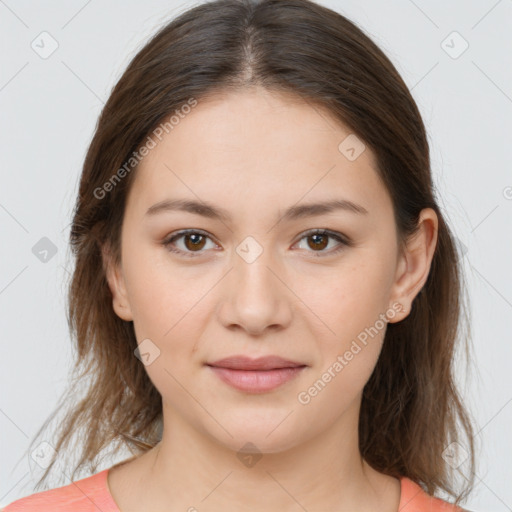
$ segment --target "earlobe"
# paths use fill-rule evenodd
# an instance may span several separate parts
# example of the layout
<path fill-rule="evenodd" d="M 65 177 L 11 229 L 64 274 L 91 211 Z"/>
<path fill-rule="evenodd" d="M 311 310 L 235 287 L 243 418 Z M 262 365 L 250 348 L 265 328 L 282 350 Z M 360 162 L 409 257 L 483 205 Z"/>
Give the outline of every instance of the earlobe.
<path fill-rule="evenodd" d="M 412 303 L 414 299 L 421 290 L 427 281 L 430 270 L 433 257 L 437 243 L 438 223 L 438 217 L 434 210 L 430 208 L 422 209 L 418 222 L 418 230 L 408 241 L 401 255 L 397 270 L 392 297 L 403 306 L 402 311 L 395 318 L 395 322 L 402 320 L 410 313 Z"/>
<path fill-rule="evenodd" d="M 132 321 L 133 317 L 129 303 L 123 274 L 121 266 L 115 263 L 114 259 L 106 245 L 102 246 L 102 252 L 103 266 L 107 282 L 112 295 L 112 305 L 115 312 L 120 318 L 126 321 Z"/>

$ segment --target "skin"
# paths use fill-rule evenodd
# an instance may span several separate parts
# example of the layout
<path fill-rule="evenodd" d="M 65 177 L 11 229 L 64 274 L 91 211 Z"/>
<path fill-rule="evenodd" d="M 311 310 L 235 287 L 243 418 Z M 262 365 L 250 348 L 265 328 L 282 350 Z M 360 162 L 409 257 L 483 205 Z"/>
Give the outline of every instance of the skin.
<path fill-rule="evenodd" d="M 122 228 L 121 264 L 114 265 L 105 247 L 104 255 L 115 314 L 133 323 L 138 343 L 148 337 L 161 353 L 144 368 L 162 396 L 164 424 L 162 441 L 149 451 L 109 470 L 108 486 L 121 511 L 304 511 L 397 512 L 400 498 L 400 481 L 372 469 L 359 455 L 357 427 L 362 393 L 380 354 L 386 323 L 322 390 L 305 405 L 298 401 L 299 392 L 307 391 L 367 327 L 375 325 L 382 313 L 395 323 L 406 317 L 413 299 L 426 283 L 437 239 L 437 216 L 431 208 L 421 211 L 418 235 L 400 252 L 391 200 L 377 173 L 375 157 L 368 147 L 352 162 L 337 147 L 352 132 L 330 116 L 328 112 L 297 97 L 255 89 L 215 96 L 201 102 L 142 160 L 129 195 Z M 296 378 L 269 392 L 258 394 L 239 391 L 222 382 L 205 364 L 237 353 L 256 357 L 273 354 L 309 365 Z M 206 201 L 228 210 L 233 219 L 226 222 L 183 211 L 169 211 L 151 216 L 144 215 L 149 207 L 169 197 Z M 368 215 L 358 215 L 344 210 L 277 223 L 287 206 L 334 199 L 348 199 L 368 209 Z M 172 233 L 191 227 L 209 234 L 191 259 L 172 252 L 162 244 Z M 325 228 L 344 235 L 354 243 L 333 254 L 339 243 L 331 237 L 320 238 L 319 250 L 305 230 Z M 248 235 L 255 239 L 264 252 L 250 264 L 235 251 Z M 253 465 L 243 464 L 236 454 L 250 441 L 261 456 Z M 173 246 L 194 253 L 194 244 L 182 236 Z"/>

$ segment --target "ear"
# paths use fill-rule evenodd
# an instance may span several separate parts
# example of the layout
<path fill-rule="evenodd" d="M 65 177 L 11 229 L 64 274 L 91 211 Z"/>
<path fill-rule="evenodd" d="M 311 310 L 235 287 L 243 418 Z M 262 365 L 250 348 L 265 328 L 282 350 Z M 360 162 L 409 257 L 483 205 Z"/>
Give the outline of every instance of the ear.
<path fill-rule="evenodd" d="M 438 227 L 438 216 L 432 208 L 426 208 L 421 211 L 418 221 L 418 230 L 407 242 L 406 247 L 400 255 L 391 295 L 391 304 L 398 303 L 402 305 L 402 311 L 389 320 L 391 323 L 400 321 L 407 317 L 414 299 L 426 283 L 437 243 Z"/>
<path fill-rule="evenodd" d="M 116 264 L 107 244 L 102 246 L 102 247 L 102 252 L 103 266 L 108 284 L 113 297 L 113 308 L 116 314 L 122 319 L 126 321 L 132 321 L 133 319 L 131 308 L 129 303 L 121 264 Z"/>

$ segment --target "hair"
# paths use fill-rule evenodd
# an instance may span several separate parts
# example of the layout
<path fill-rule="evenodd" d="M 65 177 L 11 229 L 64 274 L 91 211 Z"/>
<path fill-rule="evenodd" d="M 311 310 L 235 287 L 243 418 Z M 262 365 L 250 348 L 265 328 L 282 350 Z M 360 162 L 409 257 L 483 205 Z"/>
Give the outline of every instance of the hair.
<path fill-rule="evenodd" d="M 112 91 L 100 115 L 83 165 L 69 239 L 76 265 L 69 283 L 67 313 L 76 359 L 66 395 L 73 405 L 57 430 L 56 452 L 36 488 L 42 484 L 60 455 L 74 447 L 73 439 L 81 440 L 81 452 L 71 478 L 83 467 L 95 472 L 98 453 L 114 444 L 140 454 L 152 448 L 161 439 L 162 399 L 134 352 L 138 347 L 132 322 L 123 321 L 114 312 L 101 249 L 107 247 L 115 263 L 121 262 L 120 236 L 127 196 L 138 166 L 132 161 L 153 130 L 169 116 L 191 103 L 219 93 L 239 92 L 258 86 L 272 92 L 293 94 L 323 109 L 348 128 L 375 153 L 378 174 L 391 197 L 400 246 L 416 232 L 421 209 L 432 208 L 438 216 L 438 238 L 428 278 L 413 302 L 411 312 L 403 321 L 388 324 L 379 360 L 363 390 L 358 430 L 360 455 L 377 471 L 395 477 L 409 477 L 433 496 L 442 491 L 456 498 L 456 504 L 465 499 L 474 484 L 474 435 L 472 423 L 455 384 L 454 361 L 458 342 L 464 342 L 466 358 L 469 350 L 469 325 L 465 305 L 466 297 L 460 252 L 434 195 L 427 135 L 418 107 L 395 67 L 378 46 L 358 27 L 342 15 L 308 0 L 218 0 L 195 5 L 159 29 L 133 58 Z M 442 453 L 451 442 L 464 447 L 470 467 L 458 492 L 454 485 L 455 472 Z M 77 404 L 79 392 L 86 392 Z M 134 167 L 127 171 L 126 162 Z"/>

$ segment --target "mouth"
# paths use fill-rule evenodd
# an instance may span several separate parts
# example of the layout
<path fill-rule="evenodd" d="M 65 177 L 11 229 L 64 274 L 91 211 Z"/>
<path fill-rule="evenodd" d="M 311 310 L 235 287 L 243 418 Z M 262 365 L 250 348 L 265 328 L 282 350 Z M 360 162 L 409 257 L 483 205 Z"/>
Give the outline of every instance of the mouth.
<path fill-rule="evenodd" d="M 264 393 L 277 388 L 295 378 L 308 366 L 306 364 L 281 358 L 277 356 L 268 356 L 255 359 L 249 358 L 245 356 L 234 356 L 206 364 L 213 372 L 217 376 L 225 383 L 239 390 L 251 393 Z"/>

